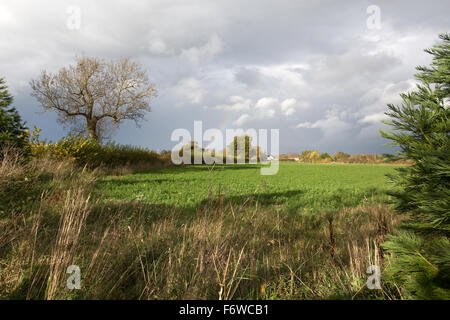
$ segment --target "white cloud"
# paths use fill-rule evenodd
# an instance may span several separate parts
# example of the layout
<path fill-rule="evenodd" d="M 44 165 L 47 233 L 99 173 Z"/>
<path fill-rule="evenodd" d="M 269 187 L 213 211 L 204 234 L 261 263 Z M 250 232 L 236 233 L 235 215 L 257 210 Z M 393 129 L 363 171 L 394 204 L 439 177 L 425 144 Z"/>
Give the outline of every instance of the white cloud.
<path fill-rule="evenodd" d="M 309 65 L 303 64 L 276 64 L 278 65 L 263 66 L 258 68 L 262 75 L 268 78 L 272 78 L 276 80 L 281 88 L 286 91 L 301 91 L 305 90 L 308 86 L 299 70 L 309 70 Z"/>
<path fill-rule="evenodd" d="M 253 119 L 257 119 L 257 120 L 273 118 L 276 114 L 276 110 L 271 106 L 275 106 L 277 102 L 277 99 L 268 97 L 260 98 L 254 105 L 251 99 L 248 99 L 241 96 L 233 96 L 229 99 L 231 104 L 224 104 L 216 106 L 215 109 L 219 110 L 228 111 L 234 111 L 239 112 L 246 111 L 247 113 L 240 116 L 235 122 L 235 124 L 242 125 L 249 119 L 250 115 Z"/>
<path fill-rule="evenodd" d="M 283 100 L 281 104 L 280 105 L 281 113 L 285 115 L 287 117 L 293 115 L 296 111 L 297 110 L 304 110 L 309 108 L 310 104 L 309 103 L 305 101 L 299 102 L 294 98 L 289 98 L 284 100 Z"/>
<path fill-rule="evenodd" d="M 202 86 L 201 82 L 194 78 L 187 78 L 180 81 L 177 85 L 175 89 L 176 94 L 181 98 L 184 99 L 193 104 L 197 104 L 201 102 L 203 98 L 205 91 Z"/>
<path fill-rule="evenodd" d="M 249 115 L 247 114 L 242 114 L 235 122 L 234 120 L 234 125 L 238 126 L 242 126 L 249 118 Z"/>
<path fill-rule="evenodd" d="M 188 49 L 183 49 L 181 55 L 181 56 L 185 58 L 194 65 L 198 65 L 203 62 L 207 61 L 211 59 L 215 56 L 222 51 L 223 45 L 222 41 L 218 36 L 214 34 L 203 46 L 197 47 L 191 47 Z"/>
<path fill-rule="evenodd" d="M 396 83 L 386 83 L 382 86 L 376 86 L 368 91 L 360 97 L 361 108 L 359 113 L 362 118 L 359 122 L 372 122 L 377 121 L 375 115 L 379 115 L 377 119 L 381 119 L 381 115 L 387 110 L 387 104 L 400 104 L 402 101 L 400 94 L 410 91 L 416 88 L 416 81 L 413 79 L 409 79 L 404 81 L 400 81 Z"/>
<path fill-rule="evenodd" d="M 171 53 L 170 49 L 169 51 L 166 44 L 162 39 L 158 38 L 153 38 L 155 39 L 151 39 L 149 43 L 149 51 L 154 54 L 159 55 L 170 53 Z"/>
<path fill-rule="evenodd" d="M 318 120 L 314 122 L 303 122 L 298 124 L 296 128 L 316 128 L 321 129 L 325 136 L 332 136 L 347 130 L 351 128 L 351 124 L 345 119 L 348 115 L 344 112 L 340 112 L 336 109 L 332 109 L 326 113 L 325 118 Z"/>
<path fill-rule="evenodd" d="M 286 99 L 283 101 L 282 102 L 280 106 L 281 106 L 282 111 L 284 111 L 288 109 L 293 107 L 297 102 L 296 99 L 292 98 L 288 98 L 290 99 Z"/>
<path fill-rule="evenodd" d="M 252 102 L 250 99 L 246 99 L 240 96 L 233 96 L 228 100 L 232 103 L 228 104 L 224 104 L 216 106 L 216 109 L 220 110 L 229 111 L 240 111 L 247 110 L 249 109 Z"/>
<path fill-rule="evenodd" d="M 72 5 L 73 0 L 50 1 L 2 0 L 0 6 L 0 46 L 1 76 L 5 78 L 19 111 L 30 126 L 48 127 L 48 116 L 36 114 L 40 104 L 31 97 L 28 82 L 42 70 L 53 72 L 72 63 L 77 54 L 113 59 L 128 57 L 140 63 L 159 92 L 158 98 L 151 102 L 154 112 L 149 115 L 150 124 L 138 130 L 131 124 L 121 128 L 117 141 L 121 143 L 147 143 L 149 133 L 156 137 L 150 147 L 170 148 L 170 125 L 185 126 L 200 118 L 212 126 L 218 126 L 225 111 L 232 113 L 238 123 L 278 127 L 282 130 L 284 151 L 295 151 L 299 143 L 295 124 L 302 128 L 315 128 L 320 130 L 302 130 L 302 140 L 324 149 L 338 147 L 347 152 L 361 152 L 360 146 L 356 145 L 358 133 L 364 131 L 364 149 L 380 151 L 384 142 L 377 137 L 376 123 L 388 103 L 400 103 L 398 94 L 411 88 L 410 83 L 417 65 L 427 65 L 432 58 L 422 50 L 438 41 L 437 35 L 448 26 L 448 0 L 433 0 L 433 6 L 418 0 L 409 1 L 407 7 L 396 1 L 383 3 L 382 29 L 372 33 L 366 28 L 364 4 L 340 3 L 340 14 L 336 16 L 336 6 L 326 1 L 319 6 L 303 1 L 288 1 L 276 4 L 266 1 L 251 0 L 243 2 L 194 0 L 189 2 L 156 0 L 150 2 L 117 0 L 76 1 L 81 8 L 81 30 L 67 29 L 67 6 Z M 326 113 L 331 104 L 338 104 L 334 113 Z M 49 133 L 48 139 L 60 139 L 57 133 Z M 260 15 L 262 11 L 274 13 L 269 17 Z M 182 102 L 187 108 L 174 110 Z M 211 106 L 204 109 L 198 108 L 199 104 Z M 56 132 L 59 126 L 47 128 Z M 339 36 L 327 37 L 330 33 Z"/>
<path fill-rule="evenodd" d="M 5 6 L 4 5 L 0 5 L 0 26 L 2 27 L 6 27 L 12 25 L 16 23 L 16 18 L 15 18 L 13 13 Z"/>
<path fill-rule="evenodd" d="M 276 104 L 277 103 L 277 99 L 269 97 L 265 97 L 258 100 L 255 106 L 255 108 L 259 109 L 263 108 L 267 108 L 272 106 Z"/>
<path fill-rule="evenodd" d="M 371 114 L 366 116 L 359 121 L 362 123 L 374 123 L 378 124 L 379 123 L 383 120 L 387 119 L 387 116 L 383 113 L 374 113 L 376 114 Z"/>
<path fill-rule="evenodd" d="M 251 99 L 245 98 L 241 96 L 233 96 L 229 98 L 230 103 L 228 104 L 217 105 L 215 108 L 217 110 L 239 112 L 245 111 L 246 113 L 240 115 L 238 119 L 234 121 L 234 125 L 241 126 L 246 123 L 251 119 L 256 120 L 262 120 L 274 118 L 276 114 L 276 111 L 274 107 L 277 103 L 277 99 L 269 97 L 265 97 L 258 99 L 256 103 L 253 103 Z"/>
<path fill-rule="evenodd" d="M 256 115 L 259 119 L 267 119 L 272 118 L 274 117 L 276 113 L 275 109 L 269 108 L 266 108 L 262 109 L 258 109 Z"/>
<path fill-rule="evenodd" d="M 315 123 L 307 122 L 303 122 L 301 123 L 300 123 L 295 127 L 300 128 L 316 128 L 318 127 L 317 122 Z"/>
<path fill-rule="evenodd" d="M 293 108 L 288 108 L 284 110 L 282 110 L 282 113 L 286 116 L 290 116 L 294 114 L 295 113 L 295 109 Z"/>

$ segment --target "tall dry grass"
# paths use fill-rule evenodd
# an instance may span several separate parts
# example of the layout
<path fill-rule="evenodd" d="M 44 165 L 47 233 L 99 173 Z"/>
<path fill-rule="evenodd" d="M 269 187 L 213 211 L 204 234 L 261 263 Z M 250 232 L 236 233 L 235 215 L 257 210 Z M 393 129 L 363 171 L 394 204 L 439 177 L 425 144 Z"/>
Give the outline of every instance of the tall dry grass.
<path fill-rule="evenodd" d="M 0 165 L 0 260 L 0 298 L 9 299 L 336 299 L 398 298 L 397 289 L 382 281 L 382 290 L 366 289 L 367 267 L 374 264 L 382 266 L 386 263 L 379 245 L 398 222 L 398 218 L 383 204 L 366 204 L 360 207 L 312 214 L 300 210 L 294 214 L 285 212 L 281 206 L 261 207 L 257 200 L 250 198 L 238 205 L 227 201 L 223 196 L 210 195 L 210 201 L 194 214 L 175 207 L 156 207 L 150 203 L 109 201 L 94 198 L 90 195 L 98 173 L 80 169 L 69 162 L 40 159 L 24 164 L 12 153 L 3 159 Z M 65 271 L 69 265 L 78 265 L 81 270 L 82 286 L 80 290 L 70 290 L 65 286 L 68 275 Z"/>
<path fill-rule="evenodd" d="M 14 292 L 21 298 L 54 298 L 56 291 L 55 281 L 59 277 L 60 269 L 59 265 L 65 264 L 64 257 L 70 254 L 69 245 L 76 244 L 80 231 L 86 225 L 83 216 L 89 207 L 88 202 L 83 203 L 83 199 L 89 196 L 96 178 L 96 172 L 78 168 L 75 164 L 69 161 L 59 161 L 48 158 L 36 159 L 25 161 L 16 150 L 9 148 L 4 150 L 0 165 L 0 297 L 9 292 Z"/>
<path fill-rule="evenodd" d="M 85 196 L 83 188 L 79 188 L 76 190 L 69 190 L 67 192 L 61 214 L 57 237 L 50 256 L 49 273 L 46 296 L 47 299 L 53 299 L 57 297 L 61 287 L 64 288 L 65 280 L 64 278 L 67 267 L 73 264 L 72 260 L 76 253 L 81 232 L 85 225 L 87 217 L 90 212 L 91 208 L 89 204 L 90 195 Z"/>

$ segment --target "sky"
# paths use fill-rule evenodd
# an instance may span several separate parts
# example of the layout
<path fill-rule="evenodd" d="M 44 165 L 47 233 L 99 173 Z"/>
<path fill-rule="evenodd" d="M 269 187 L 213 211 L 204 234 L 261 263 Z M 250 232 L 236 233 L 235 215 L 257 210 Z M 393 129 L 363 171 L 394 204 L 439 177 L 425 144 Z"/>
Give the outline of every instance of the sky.
<path fill-rule="evenodd" d="M 140 63 L 158 92 L 158 96 L 150 100 L 151 111 L 138 128 L 133 121 L 124 122 L 114 134 L 113 140 L 120 143 L 138 145 L 156 150 L 171 149 L 178 143 L 170 140 L 174 129 L 184 128 L 192 132 L 195 120 L 203 121 L 203 128 L 234 129 L 279 129 L 280 153 L 297 152 L 307 149 L 332 153 L 343 151 L 351 154 L 393 152 L 377 131 L 386 127 L 382 122 L 388 103 L 400 104 L 400 93 L 413 90 L 416 83 L 414 76 L 416 66 L 428 64 L 432 59 L 422 50 L 438 42 L 438 33 L 449 32 L 450 1 L 427 1 L 363 1 L 242 0 L 190 1 L 183 0 L 49 1 L 1 0 L 0 5 L 0 77 L 5 78 L 16 107 L 29 127 L 42 128 L 41 137 L 56 141 L 68 132 L 57 120 L 56 114 L 44 110 L 31 95 L 29 80 L 37 78 L 42 70 L 54 72 L 73 63 L 77 55 L 96 56 L 108 59 L 129 58 Z"/>

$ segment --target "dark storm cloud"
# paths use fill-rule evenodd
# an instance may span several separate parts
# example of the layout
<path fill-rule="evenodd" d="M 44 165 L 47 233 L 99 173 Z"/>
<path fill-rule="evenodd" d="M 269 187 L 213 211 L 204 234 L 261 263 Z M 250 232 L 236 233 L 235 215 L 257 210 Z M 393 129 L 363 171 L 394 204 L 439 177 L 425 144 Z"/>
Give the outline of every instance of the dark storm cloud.
<path fill-rule="evenodd" d="M 128 56 L 142 63 L 160 94 L 151 104 L 153 109 L 140 129 L 132 123 L 125 123 L 114 138 L 120 142 L 138 144 L 156 149 L 169 149 L 175 144 L 169 140 L 173 129 L 183 127 L 191 130 L 194 120 L 204 120 L 204 127 L 280 128 L 281 152 L 297 152 L 306 148 L 329 152 L 344 151 L 354 153 L 384 152 L 388 150 L 377 133 L 387 104 L 399 102 L 398 94 L 414 87 L 414 67 L 430 62 L 423 50 L 437 40 L 438 33 L 448 31 L 448 1 L 433 1 L 433 5 L 421 1 L 185 1 L 19 1 L 7 0 L 0 3 L 0 75 L 5 77 L 15 98 L 16 105 L 30 126 L 42 127 L 44 137 L 56 139 L 65 133 L 52 113 L 36 114 L 40 108 L 30 96 L 28 81 L 44 69 L 53 71 L 72 62 L 76 54 L 95 55 L 110 58 Z M 378 5 L 381 15 L 381 29 L 368 29 L 366 22 L 369 16 L 366 11 L 369 5 Z M 79 8 L 81 15 L 80 28 L 71 30 L 67 27 L 68 9 L 72 6 Z"/>

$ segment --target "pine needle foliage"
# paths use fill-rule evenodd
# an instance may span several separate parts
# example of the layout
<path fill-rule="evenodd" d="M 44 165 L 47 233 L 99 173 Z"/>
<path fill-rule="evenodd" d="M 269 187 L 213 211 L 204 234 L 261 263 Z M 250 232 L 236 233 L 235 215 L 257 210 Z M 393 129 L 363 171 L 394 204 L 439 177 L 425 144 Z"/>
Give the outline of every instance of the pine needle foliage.
<path fill-rule="evenodd" d="M 450 34 L 440 34 L 441 42 L 432 48 L 424 50 L 433 56 L 429 67 L 417 67 L 418 72 L 415 76 L 419 83 L 415 91 L 400 95 L 403 101 L 400 106 L 389 104 L 387 114 L 391 120 L 385 122 L 394 130 L 390 132 L 381 131 L 382 136 L 392 141 L 392 145 L 398 146 L 400 155 L 414 161 L 414 165 L 398 168 L 398 174 L 391 177 L 398 187 L 392 194 L 394 198 L 394 208 L 399 212 L 407 213 L 402 229 L 406 229 L 397 236 L 391 236 L 384 246 L 391 254 L 392 265 L 388 271 L 389 276 L 405 289 L 405 297 L 420 299 L 448 299 L 450 295 L 450 249 L 448 237 L 450 232 L 450 136 L 450 112 L 449 108 L 450 90 Z"/>
<path fill-rule="evenodd" d="M 9 94 L 3 78 L 0 78 L 0 159 L 2 156 L 2 150 L 7 146 L 9 146 L 20 149 L 22 153 L 27 153 L 28 149 L 28 130 L 22 120 L 17 110 L 13 107 L 11 105 L 13 101 L 13 97 Z"/>

